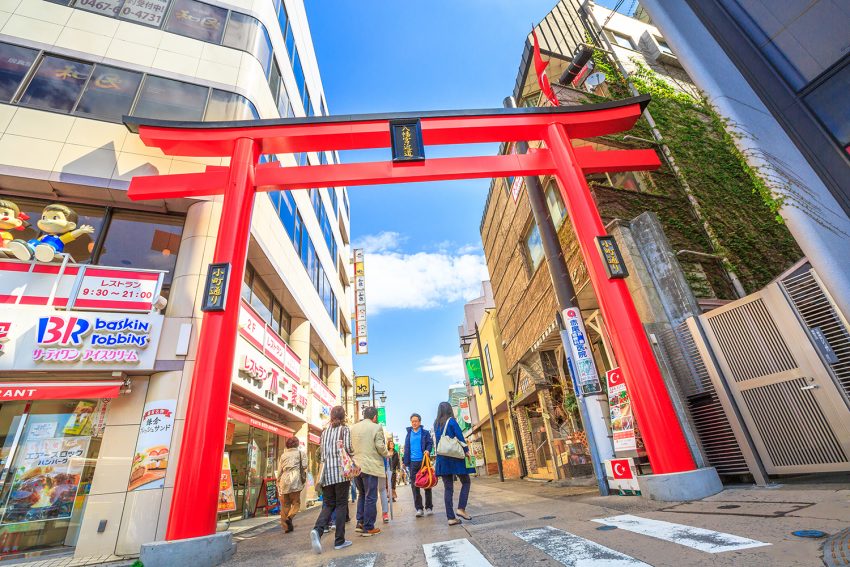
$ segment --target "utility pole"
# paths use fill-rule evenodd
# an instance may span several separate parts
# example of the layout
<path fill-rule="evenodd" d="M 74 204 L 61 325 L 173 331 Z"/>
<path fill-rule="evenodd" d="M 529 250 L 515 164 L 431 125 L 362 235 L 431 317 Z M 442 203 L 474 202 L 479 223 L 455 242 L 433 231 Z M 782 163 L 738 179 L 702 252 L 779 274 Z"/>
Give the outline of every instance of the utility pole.
<path fill-rule="evenodd" d="M 609 492 L 605 470 L 602 461 L 614 457 L 613 448 L 608 438 L 607 426 L 595 399 L 591 403 L 597 406 L 596 411 L 589 406 L 577 378 L 572 348 L 572 334 L 569 328 L 565 330 L 561 313 L 568 309 L 573 309 L 579 312 L 578 322 L 582 334 L 586 336 L 578 307 L 572 302 L 576 294 L 547 204 L 545 194 L 537 176 L 526 176 L 524 179 L 532 212 L 541 237 L 541 241 L 550 273 L 560 312 L 558 318 L 561 328 L 561 336 L 565 354 L 570 362 L 569 371 L 571 375 L 582 421 L 588 431 L 587 439 L 600 494 L 606 496 Z M 517 154 L 527 153 L 529 148 L 527 141 L 516 141 L 515 146 Z M 512 96 L 504 99 L 504 106 L 510 108 L 516 107 L 516 103 Z"/>

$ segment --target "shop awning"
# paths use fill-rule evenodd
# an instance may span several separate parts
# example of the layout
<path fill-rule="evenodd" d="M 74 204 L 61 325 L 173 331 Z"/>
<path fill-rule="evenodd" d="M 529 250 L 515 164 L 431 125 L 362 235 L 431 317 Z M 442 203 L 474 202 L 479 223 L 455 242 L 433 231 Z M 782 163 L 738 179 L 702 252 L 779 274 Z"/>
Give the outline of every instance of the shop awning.
<path fill-rule="evenodd" d="M 535 384 L 532 388 L 516 397 L 511 406 L 515 408 L 536 403 L 539 401 L 537 394 L 539 390 L 550 388 L 551 386 Z"/>
<path fill-rule="evenodd" d="M 313 433 L 308 433 L 308 442 L 314 444 L 319 445 L 321 442 L 321 436 Z"/>
<path fill-rule="evenodd" d="M 8 382 L 0 383 L 0 401 L 23 400 L 71 399 L 87 399 L 114 398 L 119 396 L 123 381 L 58 381 L 54 382 Z"/>
<path fill-rule="evenodd" d="M 294 436 L 294 430 L 285 426 L 274 422 L 269 419 L 248 411 L 242 408 L 231 404 L 228 410 L 228 417 L 235 420 L 260 429 L 285 437 L 290 437 Z"/>

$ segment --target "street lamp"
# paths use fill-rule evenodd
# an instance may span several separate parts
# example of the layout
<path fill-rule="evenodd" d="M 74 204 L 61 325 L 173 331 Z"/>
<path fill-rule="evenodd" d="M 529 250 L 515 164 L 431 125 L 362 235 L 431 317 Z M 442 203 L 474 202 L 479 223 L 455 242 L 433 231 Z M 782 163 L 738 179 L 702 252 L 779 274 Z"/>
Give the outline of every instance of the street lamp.
<path fill-rule="evenodd" d="M 471 341 L 473 338 L 476 340 L 482 373 L 489 416 L 489 420 L 494 441 L 497 465 L 500 481 L 504 483 L 504 476 L 500 448 L 490 396 L 486 366 L 483 359 L 483 351 L 481 345 L 480 336 L 477 321 L 474 326 L 475 332 L 469 335 L 460 335 L 461 342 L 460 347 L 464 354 L 468 354 L 471 347 Z"/>

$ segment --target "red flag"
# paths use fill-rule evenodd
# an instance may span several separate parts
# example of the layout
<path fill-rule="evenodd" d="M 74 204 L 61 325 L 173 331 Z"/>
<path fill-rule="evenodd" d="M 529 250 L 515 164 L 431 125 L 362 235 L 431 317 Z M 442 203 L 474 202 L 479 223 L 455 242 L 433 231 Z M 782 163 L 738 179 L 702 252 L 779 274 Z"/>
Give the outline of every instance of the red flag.
<path fill-rule="evenodd" d="M 548 66 L 549 62 L 542 59 L 536 33 L 533 27 L 532 31 L 534 42 L 534 62 L 539 84 L 543 93 L 553 106 L 559 106 L 559 102 L 557 97 L 553 91 L 546 73 L 546 67 Z"/>

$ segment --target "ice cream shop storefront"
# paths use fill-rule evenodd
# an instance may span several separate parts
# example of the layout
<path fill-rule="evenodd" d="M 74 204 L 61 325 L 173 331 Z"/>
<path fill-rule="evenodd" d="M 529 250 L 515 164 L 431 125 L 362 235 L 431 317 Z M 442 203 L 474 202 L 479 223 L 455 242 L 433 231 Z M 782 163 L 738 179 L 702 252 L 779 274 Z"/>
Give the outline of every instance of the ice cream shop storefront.
<path fill-rule="evenodd" d="M 164 318 L 153 306 L 162 282 L 162 272 L 50 264 L 37 264 L 0 260 L 0 447 L 0 559 L 44 553 L 76 546 L 100 464 L 107 460 L 112 449 L 103 442 L 110 420 L 110 409 L 129 395 L 138 380 L 145 380 L 153 371 Z M 136 424 L 131 440 L 146 446 L 136 449 L 142 456 L 134 462 L 137 482 L 162 481 L 168 461 L 167 441 L 160 443 Z M 168 425 L 173 408 L 159 408 L 157 425 Z M 171 427 L 157 433 L 170 441 Z M 128 491 L 126 474 L 122 490 Z"/>

